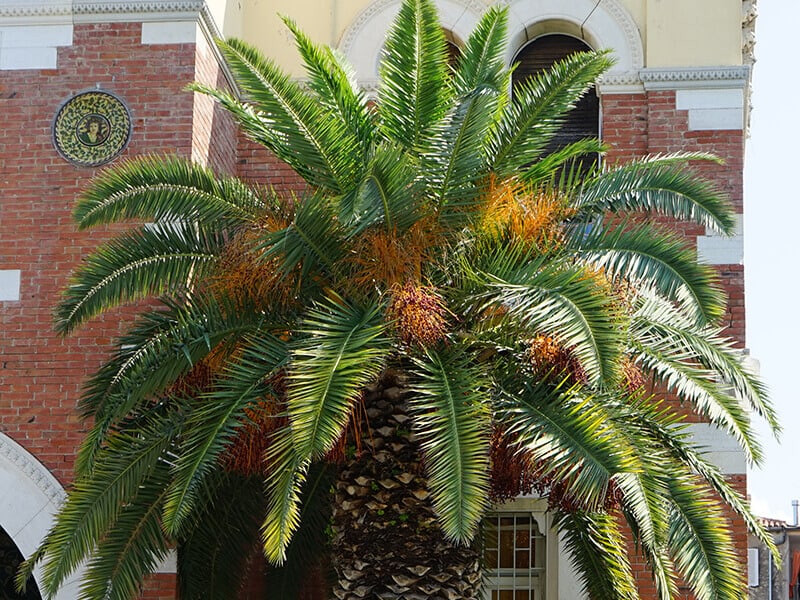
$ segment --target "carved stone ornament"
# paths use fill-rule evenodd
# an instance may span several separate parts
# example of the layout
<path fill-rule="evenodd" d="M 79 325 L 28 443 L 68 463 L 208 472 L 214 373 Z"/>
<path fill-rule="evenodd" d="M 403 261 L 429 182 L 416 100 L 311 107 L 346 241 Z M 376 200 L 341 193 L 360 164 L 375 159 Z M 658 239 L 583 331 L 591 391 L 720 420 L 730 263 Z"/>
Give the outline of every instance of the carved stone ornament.
<path fill-rule="evenodd" d="M 100 90 L 80 92 L 66 101 L 60 107 L 53 122 L 53 142 L 60 155 L 68 161 L 78 166 L 95 167 L 110 162 L 124 150 L 130 139 L 132 128 L 131 116 L 125 104 L 113 94 Z"/>

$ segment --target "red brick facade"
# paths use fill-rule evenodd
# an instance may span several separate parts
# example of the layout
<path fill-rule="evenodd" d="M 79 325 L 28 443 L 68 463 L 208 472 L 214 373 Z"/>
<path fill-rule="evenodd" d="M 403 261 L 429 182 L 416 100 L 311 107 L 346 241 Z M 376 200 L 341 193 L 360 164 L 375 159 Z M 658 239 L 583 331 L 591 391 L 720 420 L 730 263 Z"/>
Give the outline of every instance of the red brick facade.
<path fill-rule="evenodd" d="M 0 269 L 21 269 L 20 300 L 0 303 L 0 432 L 13 439 L 39 460 L 65 487 L 69 484 L 75 450 L 85 431 L 75 411 L 83 380 L 102 362 L 103 353 L 120 327 L 112 314 L 96 320 L 73 336 L 61 340 L 52 330 L 52 309 L 71 269 L 99 242 L 98 232 L 76 232 L 70 214 L 75 197 L 97 171 L 68 164 L 55 150 L 51 135 L 52 120 L 61 103 L 80 90 L 100 88 L 114 93 L 128 105 L 133 118 L 133 135 L 122 158 L 148 154 L 178 154 L 247 179 L 268 183 L 278 189 L 300 192 L 303 186 L 296 174 L 252 142 L 238 138 L 232 121 L 208 100 L 185 91 L 184 86 L 195 79 L 211 85 L 224 85 L 224 78 L 213 52 L 202 37 L 194 44 L 141 44 L 142 23 L 75 24 L 72 46 L 59 49 L 57 69 L 0 71 L 0 113 L 4 117 L 0 135 Z M 728 193 L 739 213 L 742 206 L 743 131 L 689 131 L 686 111 L 676 110 L 675 91 L 654 91 L 602 96 L 602 136 L 612 149 L 608 159 L 615 161 L 645 154 L 678 151 L 711 151 L 725 160 L 724 166 L 710 164 L 699 167 Z M 720 270 L 729 299 L 728 333 L 744 346 L 744 283 L 742 265 L 723 265 Z M 151 600 L 175 598 L 175 582 L 172 573 L 153 576 L 142 597 Z M 678 226 L 690 240 L 705 233 L 700 227 Z M 647 569 L 639 565 L 643 590 L 652 588 Z M 747 540 L 742 527 L 736 541 L 744 556 Z M 746 484 L 744 476 L 735 476 L 736 485 L 744 492 Z"/>

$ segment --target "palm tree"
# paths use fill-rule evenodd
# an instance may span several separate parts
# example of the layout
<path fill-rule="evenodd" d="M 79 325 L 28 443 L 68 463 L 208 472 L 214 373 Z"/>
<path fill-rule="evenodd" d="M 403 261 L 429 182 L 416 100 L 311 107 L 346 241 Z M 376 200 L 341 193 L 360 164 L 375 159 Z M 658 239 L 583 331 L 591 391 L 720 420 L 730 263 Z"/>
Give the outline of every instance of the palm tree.
<path fill-rule="evenodd" d="M 590 598 L 637 598 L 625 540 L 629 535 L 649 565 L 661 599 L 675 597 L 679 577 L 702 599 L 739 599 L 743 591 L 730 530 L 721 514 L 730 508 L 766 540 L 742 499 L 690 441 L 680 418 L 660 398 L 668 391 L 737 439 L 752 462 L 761 457 L 748 420 L 751 411 L 778 427 L 762 386 L 744 367 L 718 325 L 726 307 L 714 273 L 648 215 L 690 220 L 723 233 L 732 229 L 732 213 L 713 185 L 686 170 L 687 162 L 713 159 L 698 153 L 650 157 L 613 168 L 587 167 L 580 157 L 604 151 L 598 140 L 583 140 L 545 154 L 563 116 L 612 63 L 608 53 L 578 53 L 510 92 L 510 72 L 503 64 L 507 10 L 488 9 L 451 70 L 441 28 L 431 0 L 405 0 L 384 47 L 379 94 L 374 102 L 356 87 L 347 64 L 334 50 L 316 45 L 287 20 L 308 71 L 305 85 L 295 82 L 243 41 L 218 41 L 242 95 L 194 84 L 191 89 L 210 95 L 233 115 L 243 132 L 289 164 L 308 184 L 301 198 L 264 190 L 171 157 L 134 159 L 103 172 L 79 199 L 73 213 L 80 229 L 124 221 L 147 222 L 99 247 L 76 271 L 57 308 L 57 329 L 64 334 L 120 304 L 149 298 L 110 357 L 88 381 L 80 401 L 83 415 L 94 422 L 77 456 L 74 486 L 50 533 L 19 579 L 43 559 L 44 593 L 50 596 L 82 561 L 89 561 L 81 598 L 132 598 L 160 558 L 177 546 L 183 598 L 233 598 L 256 540 L 285 583 L 315 559 L 309 552 L 329 544 L 337 598 L 476 598 L 481 580 L 477 536 L 489 502 L 534 489 L 546 497 Z"/>

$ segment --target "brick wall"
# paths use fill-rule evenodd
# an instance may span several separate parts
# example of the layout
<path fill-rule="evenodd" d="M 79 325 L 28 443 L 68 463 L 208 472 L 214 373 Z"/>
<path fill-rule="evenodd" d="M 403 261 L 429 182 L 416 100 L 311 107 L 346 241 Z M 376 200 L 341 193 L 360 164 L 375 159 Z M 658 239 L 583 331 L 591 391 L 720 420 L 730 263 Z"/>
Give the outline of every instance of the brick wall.
<path fill-rule="evenodd" d="M 709 152 L 722 159 L 724 164 L 697 162 L 691 165 L 701 175 L 713 181 L 728 198 L 736 214 L 741 214 L 743 206 L 743 174 L 744 136 L 742 130 L 711 130 L 689 131 L 688 111 L 676 109 L 676 92 L 666 90 L 635 94 L 605 95 L 602 99 L 602 139 L 612 147 L 607 158 L 612 163 L 628 160 L 637 156 L 675 152 Z M 733 339 L 737 347 L 744 348 L 745 342 L 744 267 L 740 264 L 716 264 L 728 302 L 727 311 L 722 323 L 726 335 Z M 744 577 L 746 572 L 747 535 L 745 525 L 739 517 L 729 513 L 727 517 L 733 521 L 734 541 Z M 643 599 L 656 598 L 655 589 L 648 566 L 640 559 L 634 561 L 633 567 Z M 697 237 L 705 234 L 704 228 L 688 223 L 674 224 L 662 221 L 686 238 L 690 245 L 695 245 Z M 747 487 L 745 474 L 728 475 L 729 481 L 737 491 L 746 497 Z M 703 418 L 673 400 L 675 409 L 683 413 L 687 422 L 702 422 Z M 681 597 L 690 598 L 688 590 L 681 588 Z M 630 546 L 631 556 L 636 554 L 635 548 Z"/>
<path fill-rule="evenodd" d="M 131 141 L 121 158 L 144 154 L 174 153 L 188 158 L 192 150 L 193 97 L 182 88 L 195 77 L 195 44 L 142 45 L 140 23 L 74 25 L 73 46 L 59 49 L 58 69 L 5 71 L 0 78 L 0 114 L 4 115 L 0 136 L 0 269 L 21 269 L 20 301 L 0 302 L 0 430 L 27 449 L 52 472 L 65 487 L 69 484 L 75 450 L 86 429 L 74 412 L 83 381 L 102 362 L 103 353 L 120 327 L 112 313 L 62 340 L 53 333 L 52 309 L 74 266 L 105 237 L 102 231 L 77 232 L 70 215 L 75 197 L 97 171 L 71 165 L 59 156 L 51 141 L 51 122 L 62 102 L 77 92 L 98 87 L 118 95 L 131 110 L 133 130 Z M 174 574 L 161 574 L 153 578 L 144 597 L 155 600 L 174 598 Z"/>

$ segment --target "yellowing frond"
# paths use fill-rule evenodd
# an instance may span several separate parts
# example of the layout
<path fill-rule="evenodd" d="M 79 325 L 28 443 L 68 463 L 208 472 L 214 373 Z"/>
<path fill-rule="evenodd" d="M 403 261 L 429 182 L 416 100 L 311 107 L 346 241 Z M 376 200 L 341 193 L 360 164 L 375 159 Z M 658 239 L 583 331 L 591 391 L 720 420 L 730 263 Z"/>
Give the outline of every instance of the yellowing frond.
<path fill-rule="evenodd" d="M 572 213 L 565 200 L 552 191 L 544 189 L 530 189 L 512 178 L 498 182 L 492 178 L 482 223 L 484 230 L 500 234 L 507 234 L 532 244 L 542 252 L 546 252 L 561 245 L 563 241 L 563 223 Z"/>

